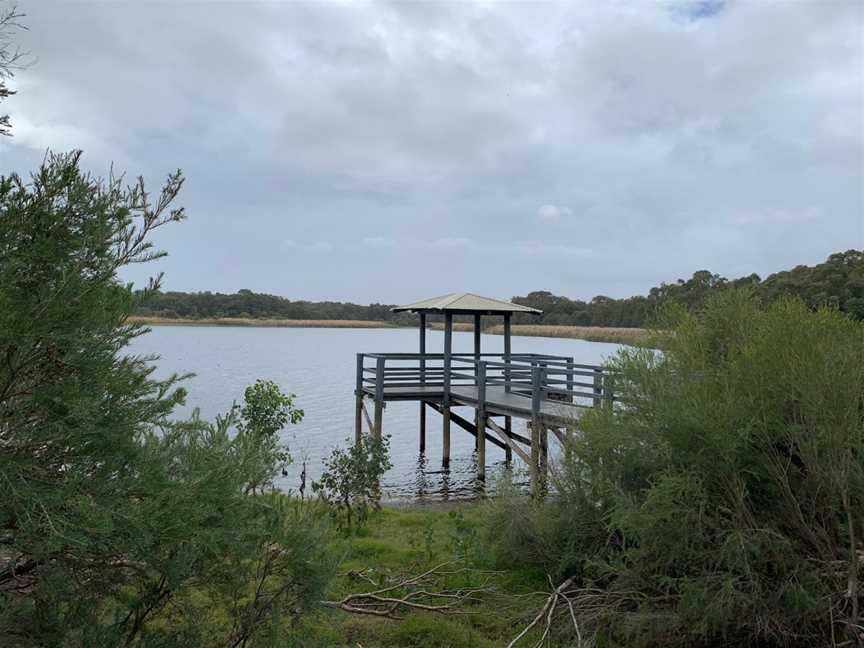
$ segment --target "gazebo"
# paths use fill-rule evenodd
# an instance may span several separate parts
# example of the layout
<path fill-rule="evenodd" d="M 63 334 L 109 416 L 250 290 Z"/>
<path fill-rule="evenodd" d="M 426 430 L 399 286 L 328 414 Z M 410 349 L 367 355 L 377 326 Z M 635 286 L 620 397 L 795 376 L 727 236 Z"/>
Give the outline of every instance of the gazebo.
<path fill-rule="evenodd" d="M 513 313 L 524 313 L 537 316 L 543 314 L 540 310 L 522 305 L 469 293 L 452 293 L 392 308 L 392 312 L 411 312 L 419 314 L 419 355 L 426 356 L 427 313 L 444 315 L 444 373 L 444 399 L 442 403 L 443 429 L 443 462 L 445 466 L 449 464 L 450 456 L 450 429 L 451 419 L 449 389 L 452 370 L 452 339 L 454 315 L 465 316 L 473 316 L 474 359 L 477 364 L 482 358 L 481 344 L 482 316 L 498 316 L 503 318 L 504 334 L 504 362 L 509 362 L 511 354 L 511 321 Z M 426 402 L 420 401 L 420 452 L 425 451 L 426 422 Z M 425 362 L 421 357 L 421 374 L 425 368 Z M 505 426 L 509 429 L 511 417 L 507 417 Z M 479 433 L 475 437 L 478 441 L 478 449 L 481 445 Z"/>
<path fill-rule="evenodd" d="M 506 452 L 507 462 L 516 454 L 530 466 L 533 484 L 537 487 L 546 471 L 549 430 L 560 438 L 575 424 L 588 402 L 595 406 L 612 401 L 612 393 L 604 391 L 604 368 L 591 365 L 576 365 L 573 357 L 511 352 L 512 314 L 541 315 L 541 310 L 522 305 L 469 293 L 454 293 L 394 307 L 392 312 L 413 312 L 419 315 L 419 353 L 357 353 L 355 439 L 360 443 L 364 417 L 372 436 L 381 437 L 384 406 L 391 401 L 416 401 L 420 403 L 420 453 L 426 452 L 426 408 L 430 407 L 442 415 L 442 464 L 449 466 L 451 421 L 475 437 L 478 478 L 485 479 L 486 441 Z M 483 316 L 503 318 L 504 353 L 483 353 L 481 346 Z M 473 321 L 473 353 L 453 353 L 454 316 L 469 316 Z M 427 353 L 427 318 L 429 314 L 444 316 L 444 353 Z M 512 416 L 529 422 L 530 439 L 512 429 Z M 475 409 L 474 423 L 451 411 L 452 407 L 466 407 Z M 371 399 L 374 404 L 374 421 L 365 407 L 364 399 Z M 503 427 L 494 421 L 494 417 L 504 417 Z"/>

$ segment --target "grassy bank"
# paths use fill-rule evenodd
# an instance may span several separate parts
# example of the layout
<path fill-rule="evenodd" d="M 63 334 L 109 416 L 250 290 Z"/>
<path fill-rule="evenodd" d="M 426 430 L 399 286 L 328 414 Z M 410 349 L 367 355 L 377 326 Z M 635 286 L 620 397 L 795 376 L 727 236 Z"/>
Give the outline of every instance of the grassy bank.
<path fill-rule="evenodd" d="M 648 343 L 650 334 L 646 329 L 638 328 L 549 325 L 512 325 L 512 335 L 530 337 L 545 337 L 578 339 L 595 342 L 605 342 L 641 346 Z M 473 332 L 473 324 L 465 322 L 458 322 L 454 324 L 454 331 Z M 504 327 L 500 324 L 485 328 L 484 333 L 499 335 L 503 335 Z M 443 324 L 435 322 L 430 325 L 433 330 L 443 330 Z"/>
<path fill-rule="evenodd" d="M 129 322 L 160 326 L 227 326 L 270 327 L 317 328 L 395 328 L 395 325 L 381 321 L 357 320 L 305 320 L 283 319 L 231 318 L 204 318 L 200 319 L 151 317 L 141 316 L 130 316 Z"/>
<path fill-rule="evenodd" d="M 485 571 L 478 536 L 483 504 L 469 503 L 445 507 L 386 508 L 374 515 L 360 535 L 339 541 L 338 552 L 345 557 L 328 598 L 337 601 L 348 594 L 375 590 L 384 579 L 396 575 L 417 575 L 440 564 L 451 563 L 445 569 L 456 572 L 447 578 L 447 585 L 456 588 L 484 586 L 489 589 L 454 615 L 431 612 L 410 612 L 395 620 L 325 609 L 302 622 L 297 634 L 297 645 L 310 646 L 417 647 L 479 648 L 506 645 L 530 619 L 542 603 L 545 596 L 533 593 L 549 588 L 543 573 L 522 569 L 499 571 Z M 525 638 L 519 645 L 534 646 L 540 633 Z"/>

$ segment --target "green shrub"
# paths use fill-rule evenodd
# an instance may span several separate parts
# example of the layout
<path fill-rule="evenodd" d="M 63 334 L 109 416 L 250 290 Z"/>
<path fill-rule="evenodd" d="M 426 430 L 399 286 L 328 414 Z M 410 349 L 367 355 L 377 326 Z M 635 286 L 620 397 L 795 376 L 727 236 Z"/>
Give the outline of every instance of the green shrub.
<path fill-rule="evenodd" d="M 389 459 L 389 437 L 364 436 L 346 450 L 338 447 L 332 451 L 330 457 L 324 460 L 324 470 L 319 480 L 313 483 L 313 490 L 318 493 L 319 497 L 330 506 L 330 511 L 339 528 L 347 532 L 364 525 L 370 512 L 380 507 L 380 481 L 384 474 L 391 466 Z"/>
<path fill-rule="evenodd" d="M 625 349 L 611 363 L 626 402 L 614 411 L 590 410 L 571 436 L 553 479 L 556 495 L 538 506 L 512 495 L 492 504 L 487 537 L 500 561 L 528 558 L 560 580 L 574 575 L 579 587 L 603 590 L 582 613 L 599 635 L 636 645 L 724 645 L 735 642 L 801 646 L 861 640 L 862 597 L 860 584 L 864 506 L 864 326 L 833 310 L 810 311 L 798 300 L 782 300 L 762 309 L 748 291 L 738 289 L 716 294 L 698 314 L 670 313 L 676 324 L 662 354 L 644 349 Z"/>
<path fill-rule="evenodd" d="M 15 175 L 0 178 L 0 600 L 0 645 L 45 646 L 266 645 L 279 630 L 316 604 L 331 572 L 321 517 L 273 493 L 249 495 L 267 486 L 284 457 L 273 431 L 293 417 L 289 402 L 278 390 L 259 383 L 248 392 L 245 406 L 212 424 L 198 419 L 177 421 L 172 409 L 186 398 L 177 376 L 157 381 L 150 358 L 127 355 L 130 341 L 147 331 L 127 321 L 143 297 L 117 277 L 123 266 L 159 258 L 150 241 L 155 229 L 183 219 L 183 210 L 170 207 L 183 182 L 179 172 L 170 176 L 161 194 L 148 196 L 142 180 L 128 188 L 118 179 L 100 181 L 80 171 L 79 154 L 49 156 L 29 182 Z"/>

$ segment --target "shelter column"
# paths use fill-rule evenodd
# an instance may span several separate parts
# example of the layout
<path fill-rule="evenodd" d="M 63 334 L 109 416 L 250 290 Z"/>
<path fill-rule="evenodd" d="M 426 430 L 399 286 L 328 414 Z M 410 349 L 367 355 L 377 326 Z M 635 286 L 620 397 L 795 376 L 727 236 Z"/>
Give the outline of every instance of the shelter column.
<path fill-rule="evenodd" d="M 511 358 L 511 313 L 508 312 L 503 315 L 504 323 L 504 362 L 509 365 Z M 509 438 L 512 429 L 512 416 L 505 416 L 505 432 Z M 510 372 L 509 368 L 505 368 L 505 391 L 509 393 L 511 391 L 510 382 Z M 509 464 L 512 460 L 512 451 L 509 446 L 506 451 L 506 460 Z"/>
<path fill-rule="evenodd" d="M 487 424 L 486 401 L 486 367 L 485 363 L 480 362 L 477 364 L 478 392 L 476 427 L 477 455 L 478 480 L 485 481 L 486 475 L 485 467 L 486 461 L 486 446 L 485 431 Z"/>
<path fill-rule="evenodd" d="M 453 320 L 453 316 L 451 312 L 446 312 L 445 317 L 444 367 L 444 382 L 442 409 L 443 423 L 443 447 L 442 462 L 444 467 L 448 467 L 450 462 L 450 397 L 451 375 L 452 336 Z"/>
<path fill-rule="evenodd" d="M 419 328 L 419 352 L 421 356 L 419 364 L 420 368 L 420 379 L 421 389 L 425 387 L 426 377 L 426 365 L 425 361 L 426 345 L 426 314 L 421 312 L 419 315 L 420 319 Z M 426 401 L 420 400 L 420 429 L 419 450 L 421 454 L 425 453 L 426 439 Z"/>
<path fill-rule="evenodd" d="M 475 384 L 480 390 L 479 364 L 481 360 L 481 328 L 482 318 L 481 314 L 475 314 L 473 327 L 474 337 L 474 354 Z M 481 431 L 486 429 L 480 427 L 480 415 L 481 409 L 478 403 L 478 407 L 475 411 L 475 425 L 477 432 L 475 436 L 475 450 L 479 451 Z"/>

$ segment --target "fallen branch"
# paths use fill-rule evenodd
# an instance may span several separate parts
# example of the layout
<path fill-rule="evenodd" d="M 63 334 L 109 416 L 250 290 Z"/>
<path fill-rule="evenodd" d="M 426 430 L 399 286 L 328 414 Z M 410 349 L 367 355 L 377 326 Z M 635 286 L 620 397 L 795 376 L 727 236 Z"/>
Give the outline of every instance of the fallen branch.
<path fill-rule="evenodd" d="M 508 644 L 507 648 L 514 648 L 534 628 L 542 627 L 542 633 L 533 648 L 541 647 L 549 636 L 556 624 L 572 625 L 572 631 L 575 637 L 574 647 L 581 648 L 593 645 L 593 634 L 606 617 L 630 608 L 643 596 L 637 592 L 609 591 L 587 588 L 573 589 L 574 578 L 570 577 L 556 587 L 549 578 L 552 589 L 538 613 L 518 635 Z"/>
<path fill-rule="evenodd" d="M 445 569 L 453 563 L 443 563 L 418 575 L 401 578 L 373 591 L 350 594 L 339 600 L 333 601 L 328 600 L 322 601 L 323 605 L 351 613 L 397 619 L 401 618 L 400 613 L 413 610 L 431 612 L 442 614 L 466 614 L 461 608 L 467 603 L 480 601 L 480 594 L 492 592 L 487 580 L 477 587 L 450 588 L 442 586 L 441 581 L 447 577 L 470 570 L 463 568 L 452 570 Z M 347 576 L 373 583 L 366 570 L 347 572 Z"/>

